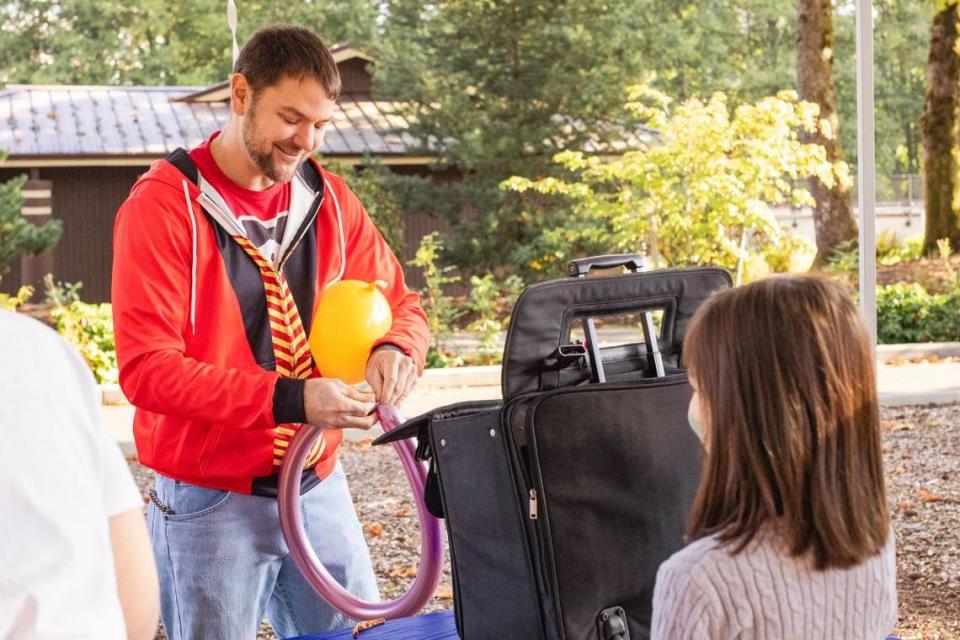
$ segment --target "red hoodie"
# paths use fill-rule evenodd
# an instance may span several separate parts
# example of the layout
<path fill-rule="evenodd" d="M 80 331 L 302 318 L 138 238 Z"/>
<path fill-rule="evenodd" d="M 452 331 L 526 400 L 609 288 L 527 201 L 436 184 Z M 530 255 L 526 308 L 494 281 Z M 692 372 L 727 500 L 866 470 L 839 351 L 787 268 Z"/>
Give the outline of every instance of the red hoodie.
<path fill-rule="evenodd" d="M 135 408 L 134 433 L 140 462 L 169 477 L 201 486 L 262 495 L 276 494 L 277 467 L 273 464 L 277 424 L 304 422 L 303 380 L 285 379 L 276 372 L 263 285 L 258 269 L 232 237 L 236 223 L 222 199 L 202 177 L 186 152 L 180 149 L 165 160 L 158 161 L 137 181 L 115 220 L 112 297 L 120 386 Z M 281 264 L 308 335 L 314 308 L 324 287 L 341 279 L 384 280 L 388 285 L 384 292 L 393 309 L 393 327 L 378 344 L 392 344 L 406 352 L 422 372 L 429 336 L 418 295 L 406 288 L 400 265 L 356 197 L 342 179 L 309 160 L 292 180 L 288 221 L 280 251 Z M 343 432 L 324 429 L 325 452 L 313 470 L 304 472 L 302 487 L 304 491 L 332 471 Z"/>

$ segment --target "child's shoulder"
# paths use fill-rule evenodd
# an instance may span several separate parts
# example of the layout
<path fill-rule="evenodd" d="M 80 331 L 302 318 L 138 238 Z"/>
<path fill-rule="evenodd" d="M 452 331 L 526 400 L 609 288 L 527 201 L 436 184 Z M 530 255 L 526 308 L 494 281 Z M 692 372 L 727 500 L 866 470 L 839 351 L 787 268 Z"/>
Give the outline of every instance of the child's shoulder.
<path fill-rule="evenodd" d="M 686 573 L 690 573 L 698 569 L 724 561 L 730 558 L 729 547 L 725 545 L 715 536 L 707 536 L 694 541 L 675 553 L 660 566 L 662 571 L 676 571 Z"/>
<path fill-rule="evenodd" d="M 737 553 L 733 552 L 741 547 L 737 541 L 723 542 L 715 535 L 697 539 L 675 553 L 661 565 L 658 575 L 680 577 L 687 582 L 707 584 L 727 581 L 742 574 L 745 566 L 749 567 L 756 562 L 755 554 L 768 555 L 766 547 L 774 543 L 767 536 L 758 535 Z"/>

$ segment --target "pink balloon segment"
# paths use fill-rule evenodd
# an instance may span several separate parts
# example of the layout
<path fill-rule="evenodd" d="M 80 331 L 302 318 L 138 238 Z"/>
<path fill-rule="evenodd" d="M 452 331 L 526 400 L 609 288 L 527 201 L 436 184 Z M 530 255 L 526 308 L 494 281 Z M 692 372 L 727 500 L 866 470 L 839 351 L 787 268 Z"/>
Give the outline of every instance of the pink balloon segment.
<path fill-rule="evenodd" d="M 440 521 L 428 512 L 423 500 L 423 493 L 428 471 L 425 465 L 415 459 L 415 447 L 411 440 L 403 440 L 393 443 L 415 496 L 421 531 L 421 560 L 419 569 L 411 587 L 403 596 L 388 602 L 370 602 L 359 599 L 344 589 L 329 573 L 317 557 L 305 533 L 300 507 L 300 480 L 303 467 L 311 445 L 320 432 L 320 427 L 304 424 L 291 441 L 280 473 L 278 504 L 282 530 L 295 563 L 306 579 L 320 596 L 343 614 L 356 620 L 380 618 L 392 619 L 414 615 L 429 601 L 436 589 L 442 573 L 442 545 Z M 395 407 L 381 403 L 377 408 L 380 424 L 388 433 L 405 421 Z"/>

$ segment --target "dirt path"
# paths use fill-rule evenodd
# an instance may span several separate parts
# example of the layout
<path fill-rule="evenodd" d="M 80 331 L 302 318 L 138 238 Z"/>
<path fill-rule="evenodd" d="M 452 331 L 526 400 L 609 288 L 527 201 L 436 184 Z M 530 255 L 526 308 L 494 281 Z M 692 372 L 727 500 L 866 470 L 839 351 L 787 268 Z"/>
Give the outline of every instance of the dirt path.
<path fill-rule="evenodd" d="M 898 547 L 898 582 L 901 618 L 895 633 L 904 640 L 960 640 L 960 405 L 934 407 L 899 407 L 882 409 L 884 448 L 888 482 L 888 495 Z M 341 456 L 355 496 L 359 517 L 364 525 L 383 596 L 390 599 L 403 592 L 414 574 L 419 558 L 419 529 L 400 464 L 391 449 L 373 448 L 363 442 L 346 445 Z M 427 609 L 432 611 L 453 608 L 448 559 L 444 579 Z M 144 492 L 151 482 L 150 474 L 133 460 L 130 466 Z M 259 637 L 264 640 L 276 638 L 265 623 Z"/>

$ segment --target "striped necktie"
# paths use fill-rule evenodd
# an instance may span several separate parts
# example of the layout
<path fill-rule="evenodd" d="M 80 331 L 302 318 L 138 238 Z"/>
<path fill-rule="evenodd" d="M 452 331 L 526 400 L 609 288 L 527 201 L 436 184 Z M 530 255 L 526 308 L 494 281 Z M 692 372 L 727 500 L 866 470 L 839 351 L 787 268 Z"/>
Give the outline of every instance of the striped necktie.
<path fill-rule="evenodd" d="M 236 235 L 232 237 L 258 267 L 265 292 L 267 311 L 277 372 L 285 378 L 307 379 L 313 370 L 313 362 L 306 334 L 294 299 L 282 272 L 273 267 L 247 237 Z M 274 431 L 273 463 L 275 467 L 281 466 L 291 439 L 300 427 L 298 423 L 278 424 Z M 319 459 L 326 447 L 325 438 L 320 437 L 314 443 L 307 457 L 305 468 L 312 467 Z"/>

